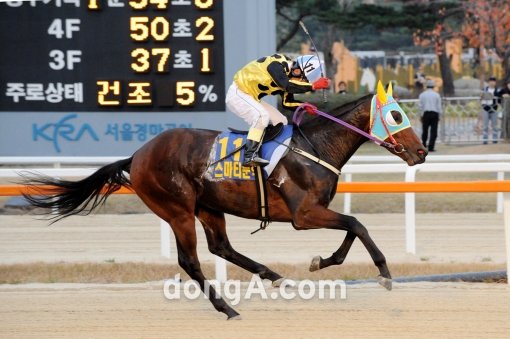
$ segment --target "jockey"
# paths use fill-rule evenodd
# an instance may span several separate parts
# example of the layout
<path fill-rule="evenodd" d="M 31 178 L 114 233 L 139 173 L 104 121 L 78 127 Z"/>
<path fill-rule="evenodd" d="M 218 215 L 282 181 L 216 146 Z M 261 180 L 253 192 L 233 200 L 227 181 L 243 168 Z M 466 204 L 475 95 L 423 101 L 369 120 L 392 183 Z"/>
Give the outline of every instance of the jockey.
<path fill-rule="evenodd" d="M 243 166 L 266 166 L 269 162 L 258 155 L 258 151 L 266 128 L 270 122 L 274 125 L 280 123 L 287 124 L 287 118 L 274 107 L 260 100 L 267 95 L 282 95 L 282 103 L 285 108 L 294 109 L 302 103 L 293 98 L 293 93 L 304 93 L 320 89 L 327 89 L 330 85 L 330 80 L 321 76 L 320 60 L 314 55 L 299 56 L 293 61 L 283 54 L 273 54 L 273 55 L 260 58 L 249 63 L 237 72 L 226 96 L 226 104 L 228 109 L 243 119 L 250 125 L 244 155 Z"/>

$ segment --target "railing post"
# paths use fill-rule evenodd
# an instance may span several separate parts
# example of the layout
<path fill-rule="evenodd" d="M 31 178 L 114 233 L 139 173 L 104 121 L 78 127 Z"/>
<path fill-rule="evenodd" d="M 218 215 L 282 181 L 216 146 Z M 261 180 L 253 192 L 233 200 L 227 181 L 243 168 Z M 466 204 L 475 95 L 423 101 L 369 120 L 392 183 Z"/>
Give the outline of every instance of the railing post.
<path fill-rule="evenodd" d="M 223 258 L 216 256 L 215 265 L 216 280 L 221 283 L 227 281 L 227 271 L 226 262 Z"/>
<path fill-rule="evenodd" d="M 498 192 L 497 195 L 497 213 L 503 213 L 503 207 L 504 193 L 502 192 Z M 504 180 L 505 173 L 503 172 L 497 172 L 497 180 L 501 180 L 500 181 Z"/>
<path fill-rule="evenodd" d="M 344 200 L 343 213 L 346 214 L 350 214 L 351 212 L 351 203 L 352 193 L 344 193 Z M 346 175 L 345 173 L 345 182 L 352 182 L 352 175 L 351 173 L 347 173 Z"/>
<path fill-rule="evenodd" d="M 171 257 L 170 242 L 170 226 L 167 222 L 162 219 L 160 219 L 160 239 L 161 255 L 164 257 L 169 258 Z"/>
<path fill-rule="evenodd" d="M 505 192 L 504 195 L 504 224 L 505 230 L 506 248 L 506 252 L 507 272 L 507 283 L 510 284 L 510 192 Z"/>
<path fill-rule="evenodd" d="M 406 252 L 409 253 L 416 254 L 416 220 L 415 211 L 415 193 L 405 193 L 405 228 L 406 248 Z M 418 168 L 416 167 L 409 167 L 406 169 L 405 180 L 407 182 L 414 182 L 415 180 L 416 172 Z"/>

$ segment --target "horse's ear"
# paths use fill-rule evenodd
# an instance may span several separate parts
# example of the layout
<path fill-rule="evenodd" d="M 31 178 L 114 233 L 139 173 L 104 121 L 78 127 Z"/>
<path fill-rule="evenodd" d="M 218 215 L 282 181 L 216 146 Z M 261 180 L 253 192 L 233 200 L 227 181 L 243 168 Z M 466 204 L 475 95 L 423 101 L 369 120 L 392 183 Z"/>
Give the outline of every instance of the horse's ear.
<path fill-rule="evenodd" d="M 377 86 L 377 97 L 379 100 L 379 102 L 383 104 L 387 102 L 387 96 L 383 86 L 380 80 L 379 79 Z"/>
<path fill-rule="evenodd" d="M 389 96 L 393 97 L 393 91 L 392 84 L 391 80 L 388 84 L 388 88 L 386 93 L 388 97 Z"/>

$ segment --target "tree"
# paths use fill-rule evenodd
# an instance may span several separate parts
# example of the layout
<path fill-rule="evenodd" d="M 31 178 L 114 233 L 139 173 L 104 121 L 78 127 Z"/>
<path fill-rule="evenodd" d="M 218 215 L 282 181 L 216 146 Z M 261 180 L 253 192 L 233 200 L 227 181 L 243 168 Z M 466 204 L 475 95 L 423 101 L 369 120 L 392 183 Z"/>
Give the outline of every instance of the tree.
<path fill-rule="evenodd" d="M 510 3 L 505 0 L 466 0 L 463 5 L 465 12 L 465 21 L 462 28 L 462 32 L 468 46 L 478 49 L 479 53 L 478 65 L 480 65 L 480 79 L 482 83 L 485 77 L 484 70 L 482 63 L 482 56 L 483 50 L 493 50 L 501 61 L 504 72 L 504 81 L 510 80 Z"/>
<path fill-rule="evenodd" d="M 299 22 L 310 17 L 321 18 L 332 9 L 338 7 L 338 2 L 335 0 L 324 0 L 320 1 L 314 0 L 276 0 L 276 14 L 283 20 L 283 24 L 280 25 L 281 36 L 277 43 L 277 50 L 280 50 L 299 32 L 300 28 Z"/>
<path fill-rule="evenodd" d="M 299 23 L 301 20 L 305 23 L 313 38 L 319 50 L 324 52 L 324 60 L 329 77 L 333 76 L 334 69 L 332 56 L 329 52 L 333 43 L 339 36 L 332 25 L 324 21 L 325 16 L 331 11 L 337 9 L 339 4 L 337 0 L 276 0 L 276 10 L 278 22 L 278 31 L 281 36 L 277 43 L 277 50 L 280 51 L 291 44 L 293 50 L 299 50 L 301 42 L 309 40 L 303 34 L 298 34 L 301 29 Z M 300 37 L 300 39 L 293 39 L 296 37 Z"/>
<path fill-rule="evenodd" d="M 459 32 L 455 28 L 459 26 L 459 21 L 463 13 L 463 9 L 461 5 L 453 3 L 448 4 L 442 4 L 439 9 L 430 8 L 436 11 L 437 15 L 437 19 L 432 29 L 427 30 L 417 29 L 413 35 L 416 45 L 427 46 L 433 46 L 438 59 L 441 75 L 443 82 L 443 93 L 447 96 L 454 96 L 455 90 L 453 80 L 453 75 L 451 69 L 451 59 L 446 53 L 446 40 L 454 37 L 459 36 Z"/>
<path fill-rule="evenodd" d="M 313 28 L 313 32 L 318 48 L 327 52 L 331 47 L 333 42 L 341 37 L 351 49 L 356 43 L 365 48 L 372 45 L 372 49 L 391 51 L 400 50 L 404 42 L 410 43 L 415 42 L 417 46 L 426 46 L 433 47 L 438 57 L 445 94 L 452 95 L 454 90 L 449 57 L 445 54 L 445 40 L 454 36 L 454 32 L 459 30 L 459 18 L 462 18 L 463 9 L 459 1 L 443 2 L 419 0 L 409 1 L 393 1 L 391 5 L 364 4 L 358 1 L 340 0 L 331 1 L 295 0 L 286 1 L 282 0 L 277 0 L 277 13 L 279 18 L 283 19 L 285 25 L 280 26 L 283 32 L 283 36 L 278 43 L 278 50 L 289 43 L 299 30 L 299 20 L 303 20 Z M 332 70 L 332 59 L 330 53 L 325 53 L 327 69 Z"/>
<path fill-rule="evenodd" d="M 456 2 L 434 2 L 417 0 L 402 2 L 401 7 L 395 6 L 385 6 L 366 4 L 361 4 L 340 13 L 330 12 L 330 21 L 335 21 L 340 28 L 361 31 L 373 26 L 377 31 L 382 32 L 399 27 L 404 27 L 411 31 L 415 45 L 425 47 L 433 47 L 438 59 L 443 85 L 443 91 L 445 95 L 454 95 L 453 75 L 451 71 L 450 60 L 445 51 L 445 41 L 454 36 L 455 27 L 459 26 L 459 20 L 463 12 L 462 6 Z"/>

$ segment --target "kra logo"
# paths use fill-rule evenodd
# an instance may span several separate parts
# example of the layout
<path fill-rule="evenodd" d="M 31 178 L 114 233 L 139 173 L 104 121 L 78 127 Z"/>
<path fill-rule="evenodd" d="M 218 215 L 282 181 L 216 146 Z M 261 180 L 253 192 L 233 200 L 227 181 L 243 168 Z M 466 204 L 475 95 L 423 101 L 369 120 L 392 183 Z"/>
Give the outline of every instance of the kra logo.
<path fill-rule="evenodd" d="M 86 123 L 78 126 L 69 121 L 75 119 L 78 114 L 70 114 L 64 117 L 56 123 L 49 123 L 42 125 L 32 124 L 32 137 L 34 141 L 43 140 L 52 141 L 55 151 L 59 153 L 61 152 L 60 143 L 62 141 L 72 141 L 70 142 L 79 141 L 87 133 L 94 141 L 99 141 L 98 136 L 90 125 Z"/>

